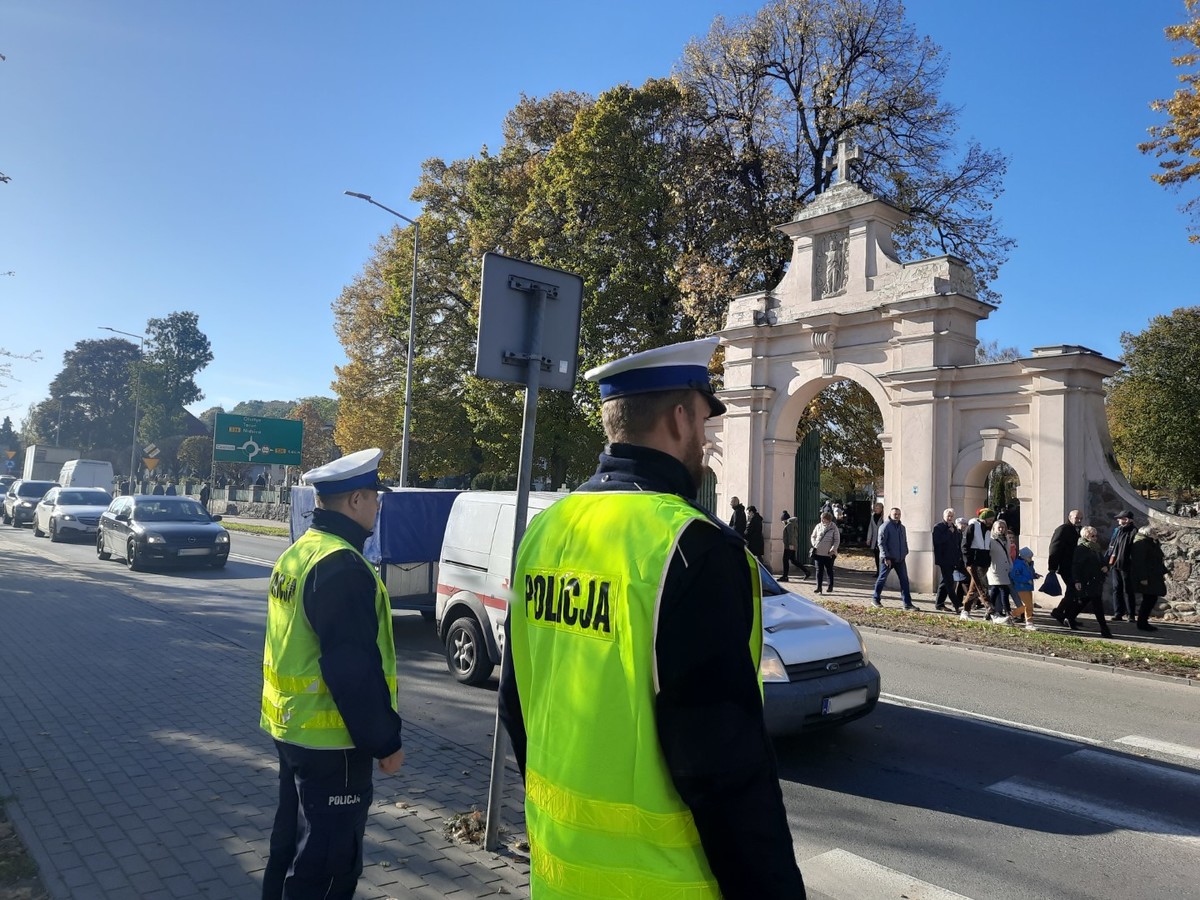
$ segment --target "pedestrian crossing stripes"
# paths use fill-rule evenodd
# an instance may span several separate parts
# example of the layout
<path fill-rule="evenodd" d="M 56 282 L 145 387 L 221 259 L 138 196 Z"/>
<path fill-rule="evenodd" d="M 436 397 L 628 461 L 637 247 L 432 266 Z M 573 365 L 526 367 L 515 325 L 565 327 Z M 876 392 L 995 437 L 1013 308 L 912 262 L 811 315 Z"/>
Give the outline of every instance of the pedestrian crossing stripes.
<path fill-rule="evenodd" d="M 1200 798 L 1200 774 L 1165 764 L 1128 758 L 1115 753 L 1083 748 L 1063 757 L 1055 768 L 1056 783 L 1051 785 L 1030 777 L 1016 776 L 988 785 L 985 790 L 994 794 L 1052 809 L 1126 831 L 1166 839 L 1200 852 L 1200 831 L 1194 825 L 1172 817 L 1161 810 L 1172 808 L 1180 810 L 1195 809 L 1189 798 Z M 1126 786 L 1135 786 L 1136 793 L 1130 795 Z"/>
<path fill-rule="evenodd" d="M 1196 761 L 1200 761 L 1200 749 L 1183 745 L 1176 744 L 1136 735 L 1131 735 L 1116 740 L 1115 743 L 1147 750 L 1158 753 Z"/>
<path fill-rule="evenodd" d="M 823 895 L 836 900 L 895 900 L 902 897 L 911 900 L 971 900 L 965 896 L 929 883 L 843 850 L 837 848 L 800 862 L 806 888 L 810 895 Z"/>

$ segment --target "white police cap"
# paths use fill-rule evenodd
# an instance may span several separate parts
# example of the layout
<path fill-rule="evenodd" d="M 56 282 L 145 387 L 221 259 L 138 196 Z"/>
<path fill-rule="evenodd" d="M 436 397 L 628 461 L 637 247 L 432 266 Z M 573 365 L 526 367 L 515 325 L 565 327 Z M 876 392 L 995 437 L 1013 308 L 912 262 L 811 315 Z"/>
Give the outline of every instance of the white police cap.
<path fill-rule="evenodd" d="M 620 397 L 655 392 L 685 389 L 693 389 L 702 393 L 708 401 L 712 416 L 721 415 L 727 410 L 725 404 L 716 397 L 709 377 L 708 364 L 719 343 L 719 337 L 708 338 L 673 344 L 636 353 L 588 370 L 584 376 L 587 380 L 599 383 L 601 402 Z"/>
<path fill-rule="evenodd" d="M 352 453 L 304 473 L 302 478 L 305 483 L 313 486 L 318 494 L 332 494 L 343 493 L 358 489 L 383 488 L 378 479 L 378 463 L 382 456 L 382 449 L 372 448 Z"/>

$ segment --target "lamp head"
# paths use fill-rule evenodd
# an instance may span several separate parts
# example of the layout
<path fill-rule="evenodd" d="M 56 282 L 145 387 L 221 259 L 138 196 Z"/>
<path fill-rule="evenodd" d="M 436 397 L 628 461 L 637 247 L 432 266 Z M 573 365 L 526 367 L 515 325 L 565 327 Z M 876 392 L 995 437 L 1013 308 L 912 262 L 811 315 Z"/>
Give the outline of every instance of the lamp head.
<path fill-rule="evenodd" d="M 372 201 L 371 196 L 363 193 L 355 192 L 346 190 L 344 194 L 349 196 L 354 197 L 368 201 Z"/>

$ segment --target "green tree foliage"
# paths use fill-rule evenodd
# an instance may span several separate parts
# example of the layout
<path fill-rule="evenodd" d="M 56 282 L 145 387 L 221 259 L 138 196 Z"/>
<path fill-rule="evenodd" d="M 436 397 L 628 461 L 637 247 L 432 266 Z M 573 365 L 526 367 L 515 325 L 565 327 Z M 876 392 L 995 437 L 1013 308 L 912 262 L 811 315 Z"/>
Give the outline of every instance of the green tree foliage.
<path fill-rule="evenodd" d="M 1117 449 L 1119 460 L 1133 458 L 1145 477 L 1159 487 L 1169 489 L 1177 496 L 1200 485 L 1200 449 L 1195 436 L 1200 433 L 1200 406 L 1195 402 L 1200 393 L 1200 371 L 1195 364 L 1195 352 L 1200 343 L 1200 306 L 1176 309 L 1169 315 L 1154 316 L 1145 330 L 1137 334 L 1123 333 L 1121 338 L 1125 370 L 1111 380 L 1109 396 L 1110 427 L 1119 443 Z"/>
<path fill-rule="evenodd" d="M 181 474 L 204 478 L 208 478 L 212 466 L 213 442 L 211 436 L 193 435 L 182 439 L 175 453 L 176 460 Z"/>
<path fill-rule="evenodd" d="M 843 138 L 852 139 L 863 155 L 853 180 L 913 215 L 910 229 L 896 236 L 901 253 L 918 256 L 952 253 L 973 266 L 985 299 L 998 299 L 988 288 L 1015 242 L 1002 235 L 991 211 L 1008 164 L 1004 155 L 969 141 L 960 154 L 955 139 L 958 110 L 939 99 L 946 64 L 940 48 L 906 21 L 901 0 L 770 0 L 757 14 L 731 23 L 718 17 L 706 38 L 688 44 L 678 78 L 703 98 L 706 126 L 720 132 L 733 148 L 730 187 L 748 208 L 744 225 L 763 236 L 767 226 L 791 219 L 798 208 L 832 184 L 825 162 Z M 777 242 L 746 246 L 746 263 L 777 281 L 784 256 Z"/>
<path fill-rule="evenodd" d="M 251 417 L 274 418 L 289 418 L 298 404 L 297 401 L 274 400 L 270 401 L 255 400 L 241 401 L 228 411 L 231 414 Z"/>
<path fill-rule="evenodd" d="M 857 495 L 863 485 L 873 482 L 883 471 L 883 451 L 879 439 L 883 426 L 882 415 L 871 395 L 861 386 L 851 380 L 842 380 L 829 385 L 811 402 L 797 425 L 797 440 L 802 440 L 815 427 L 820 433 L 821 489 L 833 497 L 847 498 Z"/>
<path fill-rule="evenodd" d="M 184 437 L 187 428 L 185 407 L 204 398 L 194 379 L 213 359 L 210 342 L 198 326 L 198 315 L 192 312 L 175 312 L 163 318 L 151 318 L 147 324 L 146 355 L 140 366 L 140 405 L 144 413 L 140 416 L 139 439 L 160 443 L 173 436 Z"/>
<path fill-rule="evenodd" d="M 649 347 L 718 330 L 729 297 L 778 283 L 789 257 L 786 239 L 772 229 L 830 184 L 824 162 L 842 137 L 852 137 L 865 154 L 856 180 L 911 212 L 919 220 L 900 242 L 910 252 L 956 253 L 990 280 L 1011 246 L 989 214 L 1007 163 L 1001 155 L 968 144 L 957 157 L 953 137 L 958 112 L 938 99 L 944 65 L 940 50 L 906 23 L 898 0 L 771 1 L 758 15 L 731 25 L 718 19 L 708 37 L 689 46 L 675 78 L 612 88 L 594 99 L 571 92 L 521 100 L 502 123 L 503 144 L 466 160 L 428 160 L 412 198 L 421 204 L 410 473 L 419 479 L 512 471 L 517 456 L 523 404 L 521 388 L 473 378 L 481 254 L 492 251 L 577 273 L 585 284 L 579 368 Z M 413 236 L 411 228 L 393 228 L 334 305 L 336 328 L 348 358 L 334 384 L 341 402 L 335 439 L 343 450 L 375 445 L 385 448 L 384 472 L 394 474 L 399 464 Z M 555 485 L 587 477 L 603 442 L 596 389 L 581 379 L 573 393 L 541 392 L 533 474 Z"/>
<path fill-rule="evenodd" d="M 303 425 L 300 470 L 303 472 L 321 465 L 337 457 L 337 449 L 334 443 L 330 420 L 326 419 L 323 410 L 312 400 L 305 400 L 296 405 L 287 417 L 301 421 Z"/>
<path fill-rule="evenodd" d="M 15 430 L 10 416 L 4 416 L 3 421 L 0 425 L 0 450 L 9 451 L 14 451 L 18 456 L 23 448 L 20 439 Z M 0 455 L 0 465 L 5 457 Z"/>
<path fill-rule="evenodd" d="M 1148 128 L 1151 139 L 1139 145 L 1140 150 L 1157 158 L 1160 171 L 1151 176 L 1156 182 L 1173 190 L 1180 190 L 1186 184 L 1200 176 L 1200 0 L 1183 0 L 1189 17 L 1184 23 L 1167 27 L 1165 33 L 1168 41 L 1185 44 L 1186 51 L 1172 58 L 1172 64 L 1184 70 L 1178 77 L 1181 86 L 1171 98 L 1153 100 L 1151 107 L 1154 111 L 1167 114 L 1168 122 Z M 1180 209 L 1193 220 L 1188 239 L 1194 243 L 1200 242 L 1200 195 L 1187 201 Z"/>
<path fill-rule="evenodd" d="M 127 466 L 132 433 L 135 371 L 140 357 L 139 346 L 122 338 L 108 338 L 96 340 L 82 340 L 64 354 L 63 367 L 50 384 L 50 397 L 39 405 L 38 416 L 45 431 L 52 425 L 56 442 L 62 446 L 72 447 L 89 457 L 96 458 L 101 451 L 111 451 L 123 448 Z"/>

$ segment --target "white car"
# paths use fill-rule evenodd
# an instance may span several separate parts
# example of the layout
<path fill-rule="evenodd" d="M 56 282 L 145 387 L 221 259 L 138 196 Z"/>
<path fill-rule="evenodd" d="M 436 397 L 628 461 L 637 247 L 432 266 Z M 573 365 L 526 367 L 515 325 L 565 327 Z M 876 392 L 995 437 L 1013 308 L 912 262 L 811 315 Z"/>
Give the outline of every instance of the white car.
<path fill-rule="evenodd" d="M 871 662 L 858 628 L 804 597 L 783 589 L 760 565 L 763 594 L 762 612 L 764 639 L 761 667 L 764 691 L 764 715 L 769 732 L 774 735 L 793 734 L 841 725 L 871 713 L 878 701 L 881 687 L 880 674 Z"/>
<path fill-rule="evenodd" d="M 55 487 L 46 493 L 36 506 L 32 523 L 34 536 L 49 535 L 51 541 L 56 542 L 71 538 L 90 537 L 96 534 L 99 518 L 108 507 L 112 499 L 106 491 L 96 488 Z"/>

